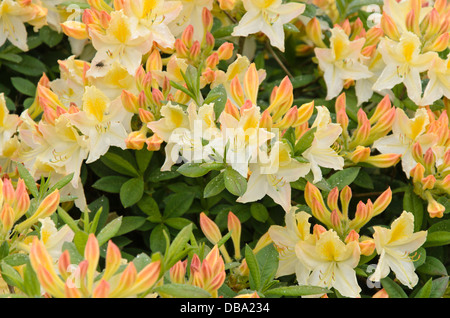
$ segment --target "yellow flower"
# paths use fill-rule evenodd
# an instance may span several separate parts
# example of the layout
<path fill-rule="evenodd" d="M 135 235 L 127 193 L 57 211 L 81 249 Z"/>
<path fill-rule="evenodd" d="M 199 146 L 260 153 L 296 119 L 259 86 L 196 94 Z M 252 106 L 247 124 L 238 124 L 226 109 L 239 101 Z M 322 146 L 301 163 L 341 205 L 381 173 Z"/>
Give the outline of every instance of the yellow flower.
<path fill-rule="evenodd" d="M 377 267 L 375 271 L 369 278 L 373 281 L 379 281 L 388 275 L 391 269 L 394 272 L 398 280 L 404 285 L 412 289 L 418 283 L 418 277 L 415 272 L 415 268 L 412 260 L 410 254 L 417 250 L 426 240 L 427 231 L 422 231 L 414 233 L 414 217 L 412 213 L 404 211 L 392 224 L 390 229 L 379 226 L 375 226 L 373 235 L 378 255 L 380 255 Z"/>

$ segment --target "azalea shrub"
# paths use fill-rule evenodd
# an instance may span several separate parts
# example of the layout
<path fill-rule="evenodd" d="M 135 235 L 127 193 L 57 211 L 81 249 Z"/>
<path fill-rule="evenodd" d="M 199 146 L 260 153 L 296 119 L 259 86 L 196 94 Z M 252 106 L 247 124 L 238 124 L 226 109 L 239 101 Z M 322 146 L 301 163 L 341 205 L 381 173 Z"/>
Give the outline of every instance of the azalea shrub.
<path fill-rule="evenodd" d="M 1 293 L 3 297 L 72 298 L 449 298 L 450 242 L 450 4 L 445 0 L 337 0 L 88 0 L 84 1 L 2 0 L 0 4 L 0 255 Z"/>

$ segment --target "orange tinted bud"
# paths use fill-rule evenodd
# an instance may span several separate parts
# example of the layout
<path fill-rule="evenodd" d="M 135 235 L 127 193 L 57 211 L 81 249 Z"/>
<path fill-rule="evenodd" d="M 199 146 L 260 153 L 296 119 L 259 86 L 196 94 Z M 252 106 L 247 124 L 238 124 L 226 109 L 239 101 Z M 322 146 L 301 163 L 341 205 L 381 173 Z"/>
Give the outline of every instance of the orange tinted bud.
<path fill-rule="evenodd" d="M 293 87 L 291 82 L 288 76 L 284 77 L 276 91 L 276 95 L 268 108 L 267 108 L 271 113 L 274 120 L 275 121 L 282 117 L 285 113 L 291 106 L 293 102 Z"/>
<path fill-rule="evenodd" d="M 110 296 L 111 298 L 120 297 L 125 297 L 127 290 L 130 290 L 133 286 L 136 281 L 137 277 L 137 271 L 133 263 L 132 262 L 127 265 L 127 266 L 120 276 L 119 282 L 118 283 L 115 289 L 111 291 Z"/>
<path fill-rule="evenodd" d="M 178 57 L 182 58 L 186 58 L 187 57 L 189 53 L 188 49 L 181 39 L 176 39 L 174 46 Z"/>
<path fill-rule="evenodd" d="M 163 141 L 158 135 L 155 134 L 148 138 L 147 138 L 146 142 L 147 146 L 147 150 L 152 151 L 158 151 Z"/>
<path fill-rule="evenodd" d="M 389 15 L 385 12 L 383 12 L 381 20 L 380 25 L 385 35 L 392 39 L 393 40 L 398 41 L 400 38 L 400 34 L 395 24 L 395 23 Z"/>
<path fill-rule="evenodd" d="M 341 190 L 340 195 L 341 209 L 344 217 L 347 218 L 348 216 L 348 208 L 350 201 L 352 197 L 352 192 L 351 188 L 347 185 Z"/>
<path fill-rule="evenodd" d="M 425 153 L 423 159 L 424 157 L 424 163 L 425 171 L 431 172 L 433 170 L 435 163 L 435 156 L 432 148 L 429 148 Z"/>
<path fill-rule="evenodd" d="M 229 42 L 225 42 L 219 47 L 217 51 L 219 58 L 219 60 L 227 60 L 231 58 L 233 54 L 234 46 L 234 44 Z"/>
<path fill-rule="evenodd" d="M 0 213 L 0 217 L 2 228 L 2 234 L 5 235 L 11 230 L 14 224 L 15 219 L 15 215 L 14 211 L 11 206 L 7 203 L 4 203 L 3 207 Z"/>
<path fill-rule="evenodd" d="M 351 28 L 350 23 L 348 19 L 347 19 L 343 21 L 340 26 L 344 31 L 347 35 L 348 36 L 350 36 L 351 32 Z"/>
<path fill-rule="evenodd" d="M 380 290 L 373 295 L 372 298 L 389 298 L 389 296 L 385 289 L 384 288 Z"/>
<path fill-rule="evenodd" d="M 204 212 L 203 212 L 201 213 L 200 214 L 200 226 L 202 231 L 206 237 L 211 243 L 216 244 L 222 237 L 222 235 L 217 225 L 209 218 L 208 218 Z"/>
<path fill-rule="evenodd" d="M 333 225 L 331 224 L 330 223 L 330 212 L 314 197 L 313 199 L 312 197 L 311 211 L 314 217 L 320 221 L 328 226 Z"/>
<path fill-rule="evenodd" d="M 213 52 L 206 60 L 206 66 L 212 69 L 216 67 L 219 62 L 219 54 L 217 52 Z"/>
<path fill-rule="evenodd" d="M 313 17 L 307 24 L 305 30 L 308 37 L 316 46 L 322 48 L 326 48 L 326 46 L 323 41 L 322 38 L 323 36 L 321 27 L 319 22 L 317 18 Z"/>
<path fill-rule="evenodd" d="M 186 270 L 187 264 L 187 260 L 183 261 L 179 260 L 175 265 L 171 267 L 169 272 L 170 276 L 170 279 L 172 283 L 183 284 L 185 283 Z"/>
<path fill-rule="evenodd" d="M 364 162 L 372 165 L 376 167 L 383 168 L 391 167 L 397 164 L 401 159 L 402 154 L 381 154 L 379 155 L 371 156 L 364 161 Z"/>
<path fill-rule="evenodd" d="M 394 120 L 395 120 L 396 112 L 395 108 L 391 108 L 391 109 L 383 114 L 373 127 L 372 127 L 370 136 L 371 140 L 374 140 L 379 138 L 385 135 L 391 130 Z"/>
<path fill-rule="evenodd" d="M 373 216 L 375 216 L 383 212 L 391 202 L 392 200 L 392 192 L 390 187 L 388 187 L 388 189 L 383 192 L 375 201 L 373 204 L 373 208 L 372 212 Z"/>
<path fill-rule="evenodd" d="M 155 120 L 155 118 L 152 112 L 149 111 L 142 108 L 140 108 L 138 109 L 139 117 L 142 123 L 146 124 Z"/>
<path fill-rule="evenodd" d="M 334 187 L 329 193 L 327 197 L 327 206 L 328 206 L 330 210 L 339 210 L 338 204 L 339 192 L 338 187 Z"/>
<path fill-rule="evenodd" d="M 370 123 L 373 124 L 377 122 L 383 115 L 391 109 L 391 102 L 388 95 L 386 95 L 378 104 L 374 112 L 370 118 Z"/>
<path fill-rule="evenodd" d="M 447 0 L 437 0 L 435 1 L 434 2 L 434 8 L 441 14 L 442 14 L 447 6 Z"/>
<path fill-rule="evenodd" d="M 191 47 L 189 51 L 189 52 L 188 56 L 193 60 L 197 59 L 199 57 L 201 50 L 200 42 L 199 41 L 195 41 Z"/>
<path fill-rule="evenodd" d="M 345 243 L 349 244 L 347 243 L 354 241 L 358 242 L 359 241 L 359 237 L 360 237 L 358 233 L 354 230 L 352 229 L 346 237 L 345 239 Z"/>
<path fill-rule="evenodd" d="M 297 119 L 293 126 L 294 127 L 300 126 L 301 125 L 307 122 L 311 117 L 313 113 L 314 109 L 314 101 L 311 101 L 313 102 L 303 104 L 298 108 Z"/>
<path fill-rule="evenodd" d="M 194 29 L 193 25 L 188 25 L 184 31 L 183 31 L 181 39 L 184 44 L 186 47 L 190 47 L 193 45 Z"/>
<path fill-rule="evenodd" d="M 424 28 L 426 23 L 426 27 L 424 31 L 424 38 L 427 39 L 431 38 L 437 34 L 439 30 L 440 26 L 440 19 L 438 11 L 434 8 L 426 15 L 424 19 L 423 24 L 425 21 Z"/>
<path fill-rule="evenodd" d="M 35 270 L 40 284 L 45 291 L 54 297 L 60 298 L 64 298 L 65 296 L 65 292 L 64 283 L 60 282 L 62 285 L 62 287 L 57 284 L 56 282 L 58 281 L 58 277 L 56 277 L 48 270 L 43 266 L 39 265 Z"/>
<path fill-rule="evenodd" d="M 444 50 L 449 46 L 450 35 L 448 32 L 444 32 L 446 33 L 441 34 L 432 44 L 431 46 L 427 46 L 423 49 L 425 50 L 437 52 L 440 52 Z"/>
<path fill-rule="evenodd" d="M 436 177 L 435 179 L 434 175 L 428 175 L 428 176 L 422 179 L 421 182 L 423 186 L 422 188 L 423 190 L 432 189 L 434 188 L 436 181 Z"/>
<path fill-rule="evenodd" d="M 137 278 L 132 288 L 128 292 L 129 295 L 139 294 L 144 292 L 148 290 L 155 284 L 159 277 L 161 268 L 161 262 L 158 260 L 147 265 L 138 273 Z"/>
<path fill-rule="evenodd" d="M 311 183 L 309 182 L 308 181 L 305 187 L 304 194 L 305 200 L 308 206 L 312 206 L 313 202 L 313 198 L 317 200 L 319 204 L 325 207 L 325 202 L 324 204 L 323 198 L 319 189 Z"/>
<path fill-rule="evenodd" d="M 108 243 L 106 254 L 105 265 L 105 270 L 103 275 L 103 279 L 107 280 L 113 276 L 117 271 L 119 268 L 121 264 L 121 253 L 118 247 L 110 240 Z"/>
<path fill-rule="evenodd" d="M 257 103 L 257 98 L 259 86 L 259 80 L 258 73 L 256 68 L 255 63 L 252 63 L 245 74 L 244 79 L 244 89 L 245 95 L 252 103 L 256 105 Z"/>
<path fill-rule="evenodd" d="M 421 142 L 417 142 L 413 144 L 412 150 L 411 152 L 413 157 L 415 161 L 419 163 L 424 164 L 423 159 L 423 154 L 422 147 L 420 143 Z"/>
<path fill-rule="evenodd" d="M 370 156 L 371 150 L 369 147 L 357 146 L 355 150 L 350 155 L 350 161 L 351 159 L 354 163 L 365 162 Z"/>
<path fill-rule="evenodd" d="M 213 23 L 213 17 L 211 12 L 205 7 L 204 6 L 202 13 L 202 20 L 205 30 L 209 31 L 212 29 Z"/>
<path fill-rule="evenodd" d="M 326 228 L 321 225 L 317 224 L 316 223 L 313 227 L 313 234 L 318 240 L 320 237 L 320 235 L 326 232 L 327 232 Z"/>
<path fill-rule="evenodd" d="M 43 200 L 33 215 L 21 223 L 17 227 L 17 231 L 20 232 L 28 227 L 32 225 L 40 219 L 48 217 L 52 215 L 56 210 L 59 204 L 60 198 L 59 190 L 57 188 L 49 195 Z"/>
<path fill-rule="evenodd" d="M 366 240 L 359 242 L 359 244 L 360 250 L 362 255 L 369 256 L 373 254 L 375 250 L 375 243 L 374 241 L 369 239 L 370 240 Z"/>
<path fill-rule="evenodd" d="M 58 270 L 63 279 L 63 280 L 67 280 L 69 278 L 70 274 L 70 272 L 68 272 L 68 270 L 71 264 L 70 255 L 68 250 L 65 250 L 61 255 L 59 258 L 58 263 Z"/>
<path fill-rule="evenodd" d="M 230 86 L 230 92 L 232 97 L 239 107 L 241 107 L 244 103 L 245 99 L 243 89 L 239 81 L 239 79 L 236 75 L 231 81 Z"/>
<path fill-rule="evenodd" d="M 377 45 L 380 39 L 384 34 L 382 28 L 378 27 L 372 27 L 367 31 L 365 36 L 366 40 L 365 42 L 365 46 L 370 46 Z"/>
<path fill-rule="evenodd" d="M 353 22 L 352 29 L 352 35 L 351 40 L 355 39 L 357 37 L 362 37 L 366 34 L 363 33 L 365 32 L 363 23 L 362 22 L 359 17 Z"/>
<path fill-rule="evenodd" d="M 424 177 L 425 169 L 423 165 L 419 163 L 410 171 L 410 175 L 413 179 L 413 183 L 419 183 Z"/>
<path fill-rule="evenodd" d="M 231 236 L 233 243 L 235 252 L 235 256 L 236 260 L 241 258 L 240 249 L 241 227 L 241 223 L 239 219 L 235 214 L 230 211 L 228 215 L 227 226 L 228 226 L 228 230 L 232 233 Z"/>
<path fill-rule="evenodd" d="M 273 125 L 273 127 L 278 128 L 282 130 L 286 129 L 292 126 L 297 122 L 298 118 L 298 110 L 296 106 L 294 106 L 287 112 L 281 120 Z"/>
<path fill-rule="evenodd" d="M 94 289 L 92 295 L 93 298 L 108 298 L 110 290 L 110 285 L 106 280 L 102 278 L 100 282 Z"/>
<path fill-rule="evenodd" d="M 420 35 L 420 32 L 419 27 L 416 23 L 416 18 L 414 10 L 410 10 L 406 16 L 406 20 L 405 23 L 407 30 L 414 33 L 418 35 Z"/>
<path fill-rule="evenodd" d="M 161 71 L 162 69 L 162 61 L 161 56 L 158 50 L 154 49 L 152 52 L 149 56 L 146 62 L 146 70 L 147 72 L 156 71 Z"/>
<path fill-rule="evenodd" d="M 445 207 L 434 199 L 429 191 L 427 191 L 425 195 L 426 195 L 428 203 L 427 208 L 428 213 L 431 218 L 442 218 L 445 211 Z"/>
<path fill-rule="evenodd" d="M 67 21 L 65 22 L 60 24 L 62 28 L 63 33 L 70 37 L 71 37 L 78 40 L 83 40 L 88 39 L 89 36 L 85 24 L 77 21 Z"/>
<path fill-rule="evenodd" d="M 269 112 L 269 111 L 266 110 L 262 113 L 259 126 L 260 128 L 264 128 L 271 131 L 273 123 L 272 118 Z"/>
<path fill-rule="evenodd" d="M 341 220 L 341 216 L 339 214 L 337 210 L 333 210 L 331 213 L 330 218 L 330 220 L 332 228 L 339 232 L 341 232 L 342 228 Z"/>
<path fill-rule="evenodd" d="M 225 10 L 233 10 L 235 6 L 236 0 L 218 0 L 220 8 L 220 9 Z"/>
<path fill-rule="evenodd" d="M 125 109 L 129 112 L 134 113 L 138 113 L 139 108 L 139 104 L 138 97 L 137 97 L 132 93 L 126 90 L 122 90 L 121 97 L 122 104 Z"/>
<path fill-rule="evenodd" d="M 94 233 L 90 233 L 85 247 L 84 256 L 87 261 L 88 261 L 87 278 L 88 290 L 92 290 L 92 288 L 94 281 L 95 276 L 94 278 L 95 273 L 99 260 L 100 254 L 98 242 L 97 238 L 96 238 Z"/>
<path fill-rule="evenodd" d="M 224 112 L 232 116 L 238 120 L 239 120 L 240 116 L 239 109 L 228 99 L 225 105 Z"/>

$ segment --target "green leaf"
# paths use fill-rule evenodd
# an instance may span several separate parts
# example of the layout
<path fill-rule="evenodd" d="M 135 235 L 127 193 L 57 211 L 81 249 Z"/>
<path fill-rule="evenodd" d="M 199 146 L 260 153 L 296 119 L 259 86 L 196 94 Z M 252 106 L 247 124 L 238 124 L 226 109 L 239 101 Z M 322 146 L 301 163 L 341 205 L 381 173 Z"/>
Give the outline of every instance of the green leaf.
<path fill-rule="evenodd" d="M 140 201 L 143 195 L 144 191 L 144 180 L 140 177 L 138 178 L 133 178 L 127 181 L 121 186 L 120 191 L 120 198 L 122 205 L 126 208 L 131 206 Z"/>
<path fill-rule="evenodd" d="M 428 232 L 426 241 L 423 246 L 428 247 L 441 246 L 450 244 L 450 232 L 444 231 L 434 231 L 436 232 L 429 233 Z"/>
<path fill-rule="evenodd" d="M 68 225 L 75 233 L 81 230 L 79 228 L 77 223 L 63 208 L 59 207 L 58 206 L 57 211 L 58 215 L 64 223 Z"/>
<path fill-rule="evenodd" d="M 447 276 L 447 271 L 445 266 L 440 260 L 436 258 L 431 256 L 427 256 L 425 262 L 415 270 L 418 272 L 424 274 L 435 276 Z"/>
<path fill-rule="evenodd" d="M 143 225 L 145 223 L 146 219 L 145 217 L 137 216 L 125 216 L 122 218 L 122 222 L 120 227 L 115 236 L 120 236 L 133 231 L 137 229 Z"/>
<path fill-rule="evenodd" d="M 225 105 L 227 101 L 227 93 L 223 85 L 221 84 L 212 89 L 208 94 L 203 104 L 207 104 L 214 103 L 214 107 L 215 117 L 217 120 L 225 108 Z"/>
<path fill-rule="evenodd" d="M 120 216 L 111 221 L 107 224 L 105 226 L 102 230 L 98 233 L 97 238 L 99 246 L 101 246 L 107 242 L 110 239 L 116 235 L 116 234 L 119 230 L 121 226 L 122 220 L 122 216 Z"/>
<path fill-rule="evenodd" d="M 445 276 L 433 280 L 432 282 L 432 286 L 429 298 L 442 298 L 446 292 L 449 282 L 449 276 Z"/>
<path fill-rule="evenodd" d="M 181 193 L 175 193 L 170 195 L 166 197 L 165 201 L 167 202 L 164 210 L 164 214 L 163 214 L 165 218 L 179 217 L 183 215 L 189 209 L 193 202 L 194 198 L 194 194 L 187 192 Z"/>
<path fill-rule="evenodd" d="M 203 176 L 209 172 L 210 170 L 201 166 L 201 163 L 185 163 L 178 168 L 177 171 L 178 172 L 183 175 L 187 177 L 193 177 L 191 178 L 199 177 Z"/>
<path fill-rule="evenodd" d="M 331 176 L 327 179 L 328 183 L 329 184 L 331 188 L 338 187 L 339 191 L 343 189 L 345 186 L 349 185 L 355 180 L 358 175 L 360 168 L 361 167 L 351 167 L 336 172 Z"/>
<path fill-rule="evenodd" d="M 51 48 L 55 46 L 60 43 L 64 36 L 65 35 L 61 32 L 57 32 L 51 29 L 47 26 L 43 26 L 39 31 L 39 36 L 41 40 L 45 43 Z"/>
<path fill-rule="evenodd" d="M 205 187 L 204 190 L 203 196 L 204 198 L 208 198 L 216 195 L 222 192 L 225 188 L 224 178 L 224 174 L 223 173 L 219 173 L 216 177 L 212 178 Z"/>
<path fill-rule="evenodd" d="M 236 24 L 232 24 L 220 28 L 214 31 L 212 34 L 216 39 L 229 36 L 231 35 L 233 31 L 236 26 Z"/>
<path fill-rule="evenodd" d="M 33 197 L 37 197 L 39 196 L 39 192 L 35 181 L 33 177 L 27 169 L 21 163 L 17 163 L 17 166 L 20 177 L 23 179 L 26 186 L 33 196 Z"/>
<path fill-rule="evenodd" d="M 311 295 L 319 295 L 329 293 L 331 293 L 331 291 L 325 288 L 318 287 L 314 286 L 307 286 L 299 285 L 297 286 L 291 286 L 281 287 L 270 289 L 263 293 L 267 296 L 278 296 L 295 297 Z"/>
<path fill-rule="evenodd" d="M 38 59 L 29 55 L 22 55 L 22 61 L 19 63 L 8 63 L 4 65 L 15 71 L 25 75 L 32 76 L 42 76 L 43 73 L 46 72 L 47 68 L 45 64 Z"/>
<path fill-rule="evenodd" d="M 179 217 L 174 217 L 176 218 L 170 218 L 166 219 L 164 223 L 168 226 L 169 226 L 175 229 L 180 230 L 186 226 L 192 223 L 192 221 L 188 219 Z"/>
<path fill-rule="evenodd" d="M 262 291 L 269 286 L 274 278 L 278 268 L 278 263 L 279 263 L 278 259 L 279 255 L 277 251 L 273 245 L 269 244 L 258 252 L 256 256 L 261 275 L 261 291 Z"/>
<path fill-rule="evenodd" d="M 23 280 L 21 276 L 16 269 L 15 269 L 10 265 L 2 261 L 0 264 L 1 274 L 1 275 L 3 279 L 8 285 L 17 287 L 21 290 L 24 290 L 23 284 Z"/>
<path fill-rule="evenodd" d="M 28 296 L 37 297 L 41 296 L 41 287 L 38 279 L 36 274 L 33 269 L 30 262 L 28 262 L 25 267 L 23 275 L 24 277 L 23 281 L 24 291 Z"/>
<path fill-rule="evenodd" d="M 126 181 L 130 180 L 130 178 L 123 176 L 107 176 L 99 179 L 91 186 L 94 188 L 105 192 L 112 193 L 119 193 L 122 186 Z"/>
<path fill-rule="evenodd" d="M 165 257 L 165 268 L 169 268 L 173 266 L 178 260 L 176 256 L 180 254 L 180 252 L 184 250 L 191 236 L 193 227 L 193 224 L 188 224 L 190 225 L 185 226 L 177 235 L 170 245 L 168 249 L 168 253 Z"/>
<path fill-rule="evenodd" d="M 428 230 L 428 233 L 440 231 L 445 231 L 450 232 L 450 220 L 442 220 L 444 221 L 440 221 L 430 226 Z"/>
<path fill-rule="evenodd" d="M 384 277 L 386 278 L 381 279 L 381 284 L 388 294 L 390 298 L 408 298 L 408 297 L 402 288 L 390 278 L 388 277 Z"/>
<path fill-rule="evenodd" d="M 422 225 L 424 212 L 422 200 L 414 193 L 411 187 L 409 187 L 407 191 L 405 191 L 403 199 L 403 210 L 410 212 L 414 215 L 414 231 L 416 232 L 420 230 Z"/>
<path fill-rule="evenodd" d="M 47 192 L 49 194 L 53 192 L 53 191 L 57 189 L 60 190 L 72 181 L 74 174 L 75 173 L 71 173 L 71 174 L 65 176 L 53 185 Z"/>
<path fill-rule="evenodd" d="M 241 196 L 246 192 L 247 186 L 247 181 L 241 174 L 230 167 L 227 167 L 224 171 L 224 184 L 226 189 L 231 193 L 237 196 Z"/>
<path fill-rule="evenodd" d="M 23 60 L 21 56 L 17 54 L 11 53 L 0 53 L 0 59 L 2 59 L 6 61 L 15 63 L 19 63 Z"/>
<path fill-rule="evenodd" d="M 8 241 L 5 240 L 1 245 L 0 248 L 0 260 L 4 258 L 9 255 L 9 246 Z"/>
<path fill-rule="evenodd" d="M 23 265 L 27 263 L 29 259 L 29 257 L 27 254 L 17 253 L 15 254 L 11 254 L 2 259 L 2 263 L 3 262 L 11 266 L 18 266 Z"/>
<path fill-rule="evenodd" d="M 260 290 L 261 284 L 261 273 L 259 267 L 258 262 L 251 248 L 247 245 L 246 244 L 245 251 L 245 258 L 247 265 L 249 269 L 249 276 L 250 288 L 254 290 Z"/>
<path fill-rule="evenodd" d="M 303 152 L 309 148 L 310 148 L 315 136 L 315 133 L 317 129 L 315 126 L 314 128 L 310 129 L 302 135 L 300 139 L 296 142 L 294 149 L 294 152 L 295 156 L 300 156 Z"/>
<path fill-rule="evenodd" d="M 152 252 L 154 253 L 158 252 L 163 253 L 166 249 L 166 241 L 164 233 L 165 230 L 168 234 L 168 232 L 167 228 L 162 224 L 158 224 L 152 231 L 150 235 L 150 247 Z"/>
<path fill-rule="evenodd" d="M 28 96 L 34 96 L 36 91 L 36 86 L 32 82 L 27 79 L 20 77 L 11 77 L 11 82 L 15 89 L 21 93 Z"/>
<path fill-rule="evenodd" d="M 430 294 L 431 294 L 432 286 L 432 278 L 430 278 L 420 290 L 419 290 L 415 296 L 415 298 L 429 298 Z"/>
<path fill-rule="evenodd" d="M 85 247 L 89 237 L 87 233 L 81 230 L 75 233 L 73 241 L 77 250 L 79 254 L 84 255 L 84 253 Z"/>
<path fill-rule="evenodd" d="M 205 290 L 199 287 L 193 285 L 185 284 L 165 284 L 156 288 L 155 287 L 155 291 L 163 297 L 184 298 L 210 298 L 211 294 Z"/>
<path fill-rule="evenodd" d="M 127 175 L 133 177 L 137 177 L 140 175 L 139 174 L 135 167 L 125 158 L 116 153 L 108 152 L 100 158 L 101 162 L 111 169 L 122 174 Z"/>
<path fill-rule="evenodd" d="M 256 220 L 260 222 L 264 222 L 269 218 L 269 214 L 267 209 L 263 204 L 259 203 L 252 203 L 250 207 L 250 210 L 251 214 Z"/>
<path fill-rule="evenodd" d="M 144 195 L 142 199 L 137 203 L 137 205 L 142 212 L 149 216 L 148 220 L 155 223 L 161 222 L 162 218 L 157 202 L 150 196 L 148 195 Z"/>
<path fill-rule="evenodd" d="M 287 23 L 283 25 L 285 31 L 290 32 L 296 33 L 300 32 L 299 30 L 294 24 L 290 23 Z"/>
<path fill-rule="evenodd" d="M 136 160 L 138 167 L 141 172 L 144 172 L 147 168 L 153 156 L 154 151 L 148 151 L 144 146 L 144 148 L 135 152 Z"/>

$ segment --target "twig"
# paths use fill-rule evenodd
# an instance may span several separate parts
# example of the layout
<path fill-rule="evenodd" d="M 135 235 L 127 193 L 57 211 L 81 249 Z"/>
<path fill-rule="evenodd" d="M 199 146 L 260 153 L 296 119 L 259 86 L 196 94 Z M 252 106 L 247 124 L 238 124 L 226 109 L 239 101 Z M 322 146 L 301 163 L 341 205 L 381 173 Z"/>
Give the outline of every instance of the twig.
<path fill-rule="evenodd" d="M 267 49 L 271 54 L 280 66 L 289 77 L 291 79 L 293 79 L 293 76 L 280 59 L 273 49 L 269 42 L 265 42 L 265 45 Z"/>

